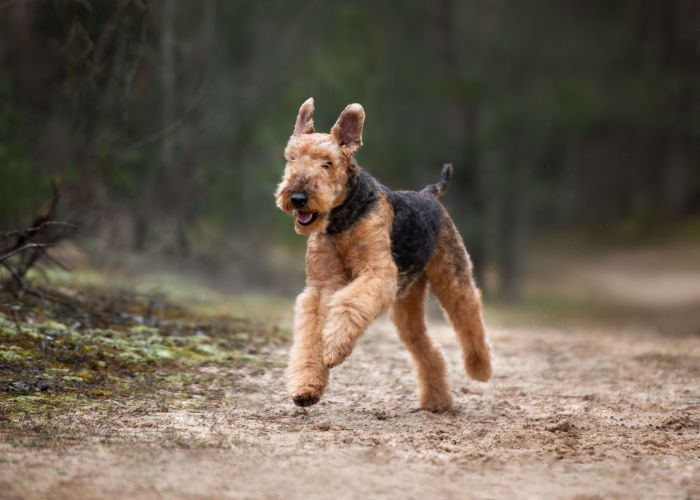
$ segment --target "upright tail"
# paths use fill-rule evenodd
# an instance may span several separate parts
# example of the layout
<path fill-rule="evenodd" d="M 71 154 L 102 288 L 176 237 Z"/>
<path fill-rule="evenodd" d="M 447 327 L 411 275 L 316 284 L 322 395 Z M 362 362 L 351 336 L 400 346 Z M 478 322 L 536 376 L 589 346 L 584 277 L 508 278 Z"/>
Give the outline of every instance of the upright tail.
<path fill-rule="evenodd" d="M 435 184 L 431 184 L 422 189 L 419 193 L 435 197 L 433 198 L 438 198 L 443 195 L 446 189 L 449 180 L 453 172 L 453 168 L 452 164 L 445 163 L 443 166 L 441 173 L 441 181 Z"/>

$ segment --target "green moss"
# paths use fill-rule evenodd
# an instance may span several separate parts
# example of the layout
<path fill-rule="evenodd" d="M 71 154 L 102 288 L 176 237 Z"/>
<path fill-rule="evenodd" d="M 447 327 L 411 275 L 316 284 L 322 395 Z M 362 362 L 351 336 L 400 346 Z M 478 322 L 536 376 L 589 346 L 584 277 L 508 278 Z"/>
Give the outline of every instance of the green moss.
<path fill-rule="evenodd" d="M 130 328 L 130 332 L 137 334 L 144 334 L 146 333 L 154 335 L 158 334 L 158 329 L 153 327 L 150 327 L 142 325 L 138 325 Z"/>
<path fill-rule="evenodd" d="M 180 383 L 185 384 L 193 382 L 194 378 L 191 374 L 185 374 L 179 373 L 181 374 L 177 374 L 164 376 L 163 375 L 162 380 L 172 383 Z"/>
<path fill-rule="evenodd" d="M 13 400 L 15 408 L 15 413 L 24 413 L 35 414 L 41 411 L 44 406 L 38 403 L 42 403 L 45 399 L 45 397 L 37 395 L 20 395 L 14 397 Z"/>
<path fill-rule="evenodd" d="M 51 321 L 53 320 L 45 322 L 41 325 L 43 329 L 50 330 L 61 332 L 68 332 L 70 331 L 67 326 L 57 321 Z"/>
<path fill-rule="evenodd" d="M 195 408 L 210 408 L 223 394 L 223 389 L 237 386 L 235 371 L 238 367 L 254 365 L 254 370 L 263 370 L 271 361 L 262 354 L 249 354 L 262 347 L 277 345 L 291 338 L 291 332 L 258 317 L 270 317 L 262 299 L 256 300 L 253 314 L 249 313 L 250 304 L 242 304 L 222 295 L 178 285 L 179 299 L 184 306 L 161 295 L 133 291 L 147 288 L 89 272 L 74 274 L 50 271 L 51 277 L 62 284 L 61 293 L 54 296 L 51 289 L 41 289 L 42 298 L 27 294 L 19 298 L 0 290 L 0 441 L 23 446 L 56 446 L 71 442 L 81 442 L 86 436 L 97 435 L 105 443 L 116 439 L 100 426 L 75 425 L 85 417 L 94 422 L 95 414 L 120 414 L 125 411 L 164 412 L 170 407 L 192 401 Z M 199 367 L 219 365 L 221 370 L 203 370 Z M 127 291 L 113 290 L 114 284 L 122 285 Z"/>
<path fill-rule="evenodd" d="M 0 361 L 8 363 L 19 363 L 24 361 L 24 357 L 21 355 L 11 350 L 0 349 Z"/>
<path fill-rule="evenodd" d="M 250 347 L 271 346 L 288 340 L 290 331 L 258 320 L 246 313 L 226 314 L 229 310 L 237 311 L 238 305 L 222 303 L 221 296 L 202 294 L 196 303 L 183 307 L 162 297 L 102 288 L 95 284 L 114 285 L 114 281 L 88 274 L 71 281 L 71 275 L 60 274 L 60 280 L 76 299 L 75 303 L 26 295 L 19 299 L 0 290 L 0 390 L 4 391 L 0 401 L 1 438 L 26 445 L 53 445 L 75 437 L 70 422 L 59 423 L 63 414 L 78 418 L 85 412 L 114 412 L 132 400 L 152 402 L 156 411 L 167 411 L 168 398 L 185 399 L 195 397 L 200 405 L 210 405 L 209 400 L 199 395 L 203 389 L 220 398 L 222 386 L 232 386 L 234 378 L 229 374 L 222 378 L 200 370 L 199 366 L 217 364 L 229 369 L 248 364 L 263 365 L 270 362 L 264 356 L 247 353 Z M 44 290 L 42 294 L 51 298 L 52 290 Z"/>

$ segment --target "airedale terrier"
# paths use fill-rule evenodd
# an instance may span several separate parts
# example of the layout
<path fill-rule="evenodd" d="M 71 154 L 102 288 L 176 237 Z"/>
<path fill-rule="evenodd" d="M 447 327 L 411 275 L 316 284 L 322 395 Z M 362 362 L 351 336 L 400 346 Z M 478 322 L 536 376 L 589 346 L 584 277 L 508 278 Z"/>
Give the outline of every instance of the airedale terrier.
<path fill-rule="evenodd" d="M 443 194 L 452 171 L 452 165 L 444 165 L 439 183 L 428 186 L 420 191 L 393 191 L 380 184 L 357 164 L 353 156 L 361 145 L 365 114 L 362 105 L 352 103 L 343 111 L 329 134 L 315 133 L 313 123 L 314 100 L 310 97 L 300 108 L 293 133 L 285 149 L 286 169 L 275 194 L 277 207 L 294 216 L 296 233 L 309 234 L 306 257 L 306 288 L 296 299 L 293 342 L 288 373 L 289 390 L 295 404 L 308 407 L 318 401 L 328 383 L 329 369 L 343 362 L 367 327 L 387 308 L 402 341 L 413 357 L 420 385 L 420 407 L 435 412 L 446 411 L 451 405 L 445 359 L 426 334 L 424 305 L 428 283 L 458 334 L 467 373 L 476 380 L 487 381 L 491 374 L 490 350 L 485 337 L 481 308 L 481 294 L 472 277 L 472 265 L 459 234 L 444 207 L 436 199 Z"/>

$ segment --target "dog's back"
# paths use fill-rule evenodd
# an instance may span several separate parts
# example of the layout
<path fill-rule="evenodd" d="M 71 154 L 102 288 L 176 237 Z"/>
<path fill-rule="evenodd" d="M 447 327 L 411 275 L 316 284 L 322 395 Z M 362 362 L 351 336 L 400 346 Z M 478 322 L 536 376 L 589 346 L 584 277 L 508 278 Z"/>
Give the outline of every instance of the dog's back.
<path fill-rule="evenodd" d="M 401 296 L 409 286 L 423 271 L 430 258 L 437 242 L 438 235 L 443 216 L 443 210 L 440 204 L 434 197 L 414 191 L 392 191 L 382 185 L 385 193 L 394 210 L 394 216 L 391 232 L 391 251 L 399 272 L 399 288 L 398 295 Z"/>

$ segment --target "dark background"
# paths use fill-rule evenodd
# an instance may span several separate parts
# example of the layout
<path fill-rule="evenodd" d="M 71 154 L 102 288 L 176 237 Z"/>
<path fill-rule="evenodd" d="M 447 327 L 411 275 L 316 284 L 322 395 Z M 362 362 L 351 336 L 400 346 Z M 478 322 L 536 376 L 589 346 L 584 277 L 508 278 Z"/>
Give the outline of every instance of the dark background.
<path fill-rule="evenodd" d="M 362 146 L 357 161 L 391 188 L 417 189 L 437 180 L 443 161 L 455 164 L 454 178 L 444 199 L 476 263 L 479 280 L 489 294 L 518 298 L 531 257 L 543 248 L 599 248 L 608 245 L 636 245 L 687 238 L 697 242 L 700 226 L 700 3 L 693 0 L 485 1 L 326 2 L 256 1 L 36 1 L 0 1 L 0 230 L 27 226 L 52 197 L 51 182 L 59 186 L 58 216 L 79 225 L 78 243 L 99 264 L 106 256 L 145 255 L 215 275 L 235 287 L 292 292 L 302 283 L 304 238 L 294 235 L 291 219 L 274 208 L 273 192 L 284 167 L 282 152 L 301 103 L 311 95 L 316 99 L 316 130 L 327 132 L 346 104 L 359 101 L 367 112 Z"/>

